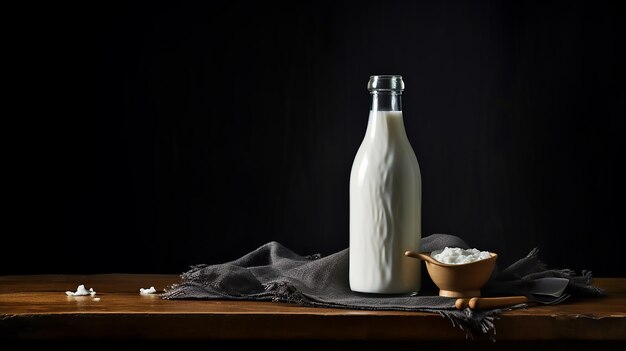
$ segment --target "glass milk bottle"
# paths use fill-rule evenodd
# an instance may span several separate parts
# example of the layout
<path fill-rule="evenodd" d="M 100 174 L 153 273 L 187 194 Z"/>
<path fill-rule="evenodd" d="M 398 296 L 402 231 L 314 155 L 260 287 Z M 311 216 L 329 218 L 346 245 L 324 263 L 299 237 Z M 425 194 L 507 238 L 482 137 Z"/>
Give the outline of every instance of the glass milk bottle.
<path fill-rule="evenodd" d="M 421 237 L 421 178 L 419 166 L 414 152 L 408 140 L 404 126 L 401 101 L 404 83 L 400 75 L 379 75 L 370 77 L 368 86 L 372 99 L 366 133 L 353 162 L 350 179 L 350 230 L 349 275 L 350 288 L 354 291 L 368 293 L 395 294 L 419 291 L 420 283 L 420 261 L 403 255 L 406 250 L 419 250 Z"/>

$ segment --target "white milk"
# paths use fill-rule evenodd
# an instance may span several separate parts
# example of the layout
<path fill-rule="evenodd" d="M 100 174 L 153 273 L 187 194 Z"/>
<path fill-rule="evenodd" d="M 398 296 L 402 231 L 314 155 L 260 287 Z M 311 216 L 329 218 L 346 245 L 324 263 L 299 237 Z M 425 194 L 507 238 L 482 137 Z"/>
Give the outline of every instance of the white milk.
<path fill-rule="evenodd" d="M 357 153 L 352 166 L 350 181 L 350 262 L 349 276 L 350 286 L 353 291 L 372 293 L 397 293 L 418 292 L 420 283 L 420 260 L 404 256 L 406 250 L 419 250 L 421 235 L 421 177 L 417 159 L 406 135 L 401 111 L 370 111 L 369 121 L 365 137 Z"/>

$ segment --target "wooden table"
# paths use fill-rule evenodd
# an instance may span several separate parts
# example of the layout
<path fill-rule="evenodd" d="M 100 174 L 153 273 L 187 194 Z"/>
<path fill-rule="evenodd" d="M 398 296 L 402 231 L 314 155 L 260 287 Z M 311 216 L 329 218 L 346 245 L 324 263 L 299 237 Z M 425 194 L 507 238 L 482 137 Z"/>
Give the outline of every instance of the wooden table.
<path fill-rule="evenodd" d="M 174 301 L 160 300 L 156 295 L 142 296 L 138 293 L 140 287 L 155 286 L 158 291 L 179 280 L 176 275 L 149 275 L 107 274 L 103 275 L 82 275 L 0 276 L 0 338 L 28 340 L 39 340 L 88 338 L 162 340 L 360 340 L 379 341 L 429 341 L 464 342 L 466 334 L 437 314 L 413 312 L 369 311 L 300 307 L 294 305 L 266 302 L 222 301 Z M 605 279 L 595 279 L 595 284 L 606 289 L 609 296 L 604 298 L 573 300 L 557 306 L 542 306 L 503 313 L 496 323 L 498 342 L 525 340 L 538 341 L 563 340 L 576 341 L 576 345 L 585 345 L 585 341 L 603 341 L 622 346 L 626 340 L 626 279 Z M 89 296 L 69 297 L 65 295 L 65 290 L 75 290 L 80 283 L 95 288 L 99 302 Z"/>

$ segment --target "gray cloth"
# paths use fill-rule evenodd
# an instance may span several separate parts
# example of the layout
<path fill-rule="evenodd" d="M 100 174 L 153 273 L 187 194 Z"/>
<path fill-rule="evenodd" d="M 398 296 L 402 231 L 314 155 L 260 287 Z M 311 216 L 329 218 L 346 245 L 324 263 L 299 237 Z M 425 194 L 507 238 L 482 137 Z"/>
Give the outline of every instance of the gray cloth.
<path fill-rule="evenodd" d="M 217 299 L 273 301 L 294 303 L 306 306 L 374 310 L 390 310 L 434 312 L 448 318 L 471 336 L 476 332 L 486 333 L 492 337 L 495 333 L 494 318 L 502 309 L 475 311 L 468 309 L 461 311 L 454 307 L 455 299 L 437 296 L 437 290 L 423 291 L 418 295 L 377 295 L 357 293 L 350 290 L 348 277 L 349 253 L 347 249 L 325 257 L 317 255 L 300 256 L 277 242 L 270 242 L 234 261 L 222 264 L 194 266 L 181 276 L 182 282 L 169 288 L 160 296 L 165 299 Z M 583 272 L 583 276 L 575 276 L 571 270 L 549 270 L 539 261 L 536 248 L 527 256 L 502 271 L 494 270 L 494 274 L 483 290 L 488 293 L 491 286 L 495 291 L 508 294 L 519 291 L 527 280 L 545 276 L 569 277 L 572 294 L 591 296 L 601 295 L 603 291 L 591 286 L 591 272 Z M 421 251 L 428 252 L 449 247 L 470 248 L 463 240 L 455 236 L 443 234 L 433 234 L 422 239 Z M 429 275 L 424 271 L 421 275 L 426 279 Z M 521 305 L 514 308 L 525 307 Z"/>

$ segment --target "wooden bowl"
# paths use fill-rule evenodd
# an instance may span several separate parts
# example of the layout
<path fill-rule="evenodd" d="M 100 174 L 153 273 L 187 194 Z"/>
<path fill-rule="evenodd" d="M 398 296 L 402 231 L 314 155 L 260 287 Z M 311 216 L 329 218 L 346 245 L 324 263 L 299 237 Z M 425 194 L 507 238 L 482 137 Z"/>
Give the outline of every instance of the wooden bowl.
<path fill-rule="evenodd" d="M 480 290 L 490 277 L 495 266 L 495 262 L 498 254 L 490 252 L 491 257 L 486 259 L 464 264 L 448 264 L 442 263 L 432 258 L 430 252 L 419 253 L 411 251 L 408 251 L 404 254 L 409 257 L 420 259 L 424 261 L 428 272 L 431 278 L 440 290 L 438 295 L 449 297 L 476 297 L 480 296 Z"/>

